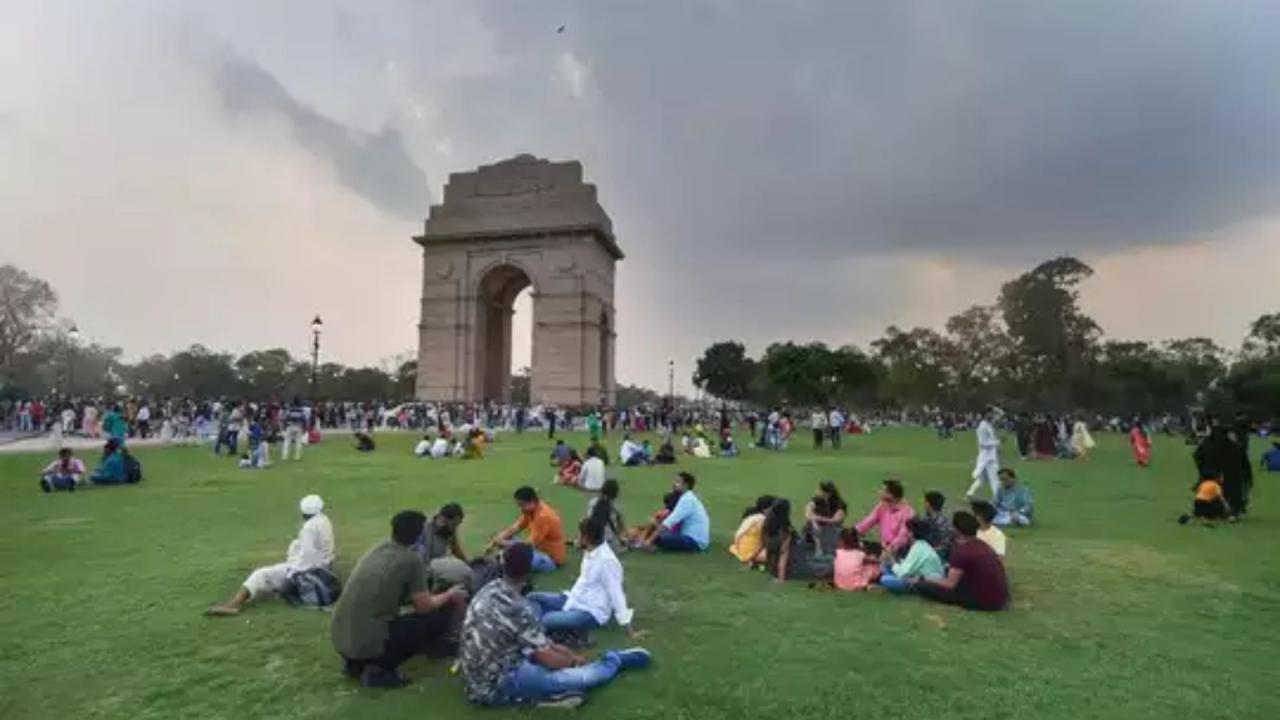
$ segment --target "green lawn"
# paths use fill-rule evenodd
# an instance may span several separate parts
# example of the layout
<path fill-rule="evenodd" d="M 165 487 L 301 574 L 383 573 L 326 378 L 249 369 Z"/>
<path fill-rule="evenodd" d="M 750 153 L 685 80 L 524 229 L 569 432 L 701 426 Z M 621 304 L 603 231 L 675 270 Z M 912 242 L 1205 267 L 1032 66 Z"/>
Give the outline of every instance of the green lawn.
<path fill-rule="evenodd" d="M 1194 471 L 1181 440 L 1157 438 L 1152 469 L 1134 467 L 1122 436 L 1099 435 L 1100 449 L 1090 462 L 1019 463 L 1018 468 L 1037 496 L 1039 528 L 1010 531 L 1009 567 L 1015 602 L 1007 614 L 978 614 L 880 594 L 821 593 L 742 571 L 724 549 L 745 505 L 760 493 L 784 494 L 799 506 L 821 478 L 833 478 L 857 511 L 871 506 L 880 480 L 891 473 L 904 479 L 913 505 L 925 489 L 938 488 L 957 500 L 966 486 L 974 452 L 971 434 L 943 443 L 924 431 L 888 431 L 847 441 L 843 451 L 746 452 L 739 460 L 685 460 L 712 515 L 715 549 L 699 557 L 625 555 L 628 594 L 656 658 L 653 669 L 624 677 L 593 695 L 579 714 L 604 718 L 891 718 L 1280 717 L 1280 536 L 1271 478 L 1261 477 L 1254 513 L 1239 526 L 1212 529 L 1180 527 L 1173 520 L 1187 505 Z M 569 522 L 586 509 L 583 495 L 551 486 L 545 437 L 504 436 L 483 462 L 414 460 L 409 436 L 382 435 L 376 454 L 358 455 L 340 440 L 309 449 L 305 462 L 248 473 L 202 449 L 142 449 L 147 479 L 139 486 L 44 496 L 34 484 L 43 455 L 0 455 L 0 718 L 431 718 L 499 715 L 469 708 L 445 663 L 416 660 L 405 667 L 415 682 L 403 691 L 365 691 L 341 677 L 328 640 L 327 615 L 267 602 L 234 619 L 206 619 L 200 611 L 230 594 L 252 567 L 279 561 L 297 528 L 297 498 L 314 491 L 323 495 L 336 528 L 341 574 L 386 534 L 393 512 L 459 500 L 466 508 L 465 540 L 471 551 L 515 516 L 509 493 L 519 484 L 533 483 Z M 632 521 L 650 513 L 669 484 L 671 468 L 615 469 L 623 485 L 622 507 Z M 576 554 L 566 569 L 537 581 L 541 589 L 567 588 L 577 568 Z M 615 628 L 597 634 L 601 647 L 625 641 Z"/>

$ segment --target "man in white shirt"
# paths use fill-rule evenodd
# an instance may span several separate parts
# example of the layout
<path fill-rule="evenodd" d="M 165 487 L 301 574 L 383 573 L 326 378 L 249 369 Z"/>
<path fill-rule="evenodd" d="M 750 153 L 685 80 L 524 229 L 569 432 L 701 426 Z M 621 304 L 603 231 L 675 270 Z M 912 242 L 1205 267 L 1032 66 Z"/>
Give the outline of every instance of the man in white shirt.
<path fill-rule="evenodd" d="M 612 616 L 631 639 L 640 639 L 645 633 L 634 630 L 631 624 L 634 613 L 628 604 L 623 587 L 623 567 L 610 547 L 604 540 L 605 530 L 601 522 L 585 519 L 579 525 L 579 541 L 584 550 L 579 576 L 567 593 L 532 592 L 526 596 L 539 613 L 543 627 L 551 634 L 569 633 L 577 634 L 579 639 L 590 630 L 603 627 Z"/>
<path fill-rule="evenodd" d="M 142 439 L 148 439 L 150 432 L 150 426 L 151 412 L 149 407 L 145 402 L 137 409 L 136 420 L 138 436 Z"/>
<path fill-rule="evenodd" d="M 591 492 L 597 492 L 602 488 L 606 478 L 606 466 L 594 447 L 590 447 L 587 451 L 585 460 L 579 474 L 578 485 L 581 489 Z"/>
<path fill-rule="evenodd" d="M 423 437 L 415 446 L 414 451 L 414 455 L 418 457 L 429 457 L 431 448 L 433 442 L 432 437 L 428 434 Z"/>
<path fill-rule="evenodd" d="M 841 438 L 845 422 L 843 414 L 837 408 L 832 408 L 829 413 L 828 424 L 829 443 L 833 449 L 839 449 L 841 446 Z"/>
<path fill-rule="evenodd" d="M 265 594 L 280 593 L 295 574 L 316 569 L 330 570 L 335 554 L 335 541 L 331 522 L 323 512 L 323 500 L 316 494 L 305 496 L 300 502 L 300 508 L 304 521 L 297 537 L 289 546 L 285 563 L 256 568 L 246 579 L 243 585 L 226 604 L 213 606 L 206 611 L 207 616 L 236 616 L 247 603 Z"/>
<path fill-rule="evenodd" d="M 1000 469 L 998 451 L 1000 443 L 992 422 L 995 416 L 995 409 L 988 408 L 983 415 L 976 432 L 978 451 L 975 467 L 972 476 L 973 482 L 965 495 L 970 498 L 975 498 L 985 479 L 990 489 L 992 498 L 994 498 L 999 487 L 998 474 Z"/>
<path fill-rule="evenodd" d="M 620 460 L 624 466 L 632 466 L 644 464 L 645 457 L 642 451 L 642 446 L 634 441 L 629 434 L 625 434 L 622 442 L 619 453 Z"/>
<path fill-rule="evenodd" d="M 823 444 L 824 432 L 827 425 L 827 414 L 818 408 L 811 414 L 810 423 L 812 428 L 814 448 L 821 449 Z"/>

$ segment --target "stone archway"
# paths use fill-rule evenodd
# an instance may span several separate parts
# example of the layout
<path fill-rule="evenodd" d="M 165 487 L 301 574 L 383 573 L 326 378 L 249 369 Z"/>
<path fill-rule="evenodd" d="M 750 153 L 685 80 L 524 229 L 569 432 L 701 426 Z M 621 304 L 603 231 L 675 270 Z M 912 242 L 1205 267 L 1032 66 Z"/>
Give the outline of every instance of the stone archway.
<path fill-rule="evenodd" d="M 576 162 L 552 162 L 523 155 L 473 171 L 451 174 L 441 205 L 432 206 L 422 235 L 413 238 L 422 247 L 424 263 L 416 396 L 427 401 L 475 402 L 508 400 L 511 350 L 511 304 L 520 291 L 531 285 L 533 314 L 531 401 L 574 407 L 615 401 L 614 359 L 615 331 L 613 296 L 615 264 L 623 255 L 612 232 L 611 221 L 598 203 L 594 186 L 583 182 L 581 165 Z"/>
<path fill-rule="evenodd" d="M 513 265 L 501 264 L 486 271 L 476 285 L 476 327 L 473 333 L 475 346 L 473 357 L 475 364 L 474 377 L 478 378 L 480 397 L 485 400 L 509 402 L 511 372 L 513 307 L 516 296 L 533 282 L 523 270 Z"/>

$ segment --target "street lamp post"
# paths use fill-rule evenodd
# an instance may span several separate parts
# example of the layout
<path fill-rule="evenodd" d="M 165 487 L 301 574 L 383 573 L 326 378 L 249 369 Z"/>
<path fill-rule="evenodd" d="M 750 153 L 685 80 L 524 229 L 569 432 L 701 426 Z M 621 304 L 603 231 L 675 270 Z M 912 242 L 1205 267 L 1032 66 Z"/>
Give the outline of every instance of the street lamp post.
<path fill-rule="evenodd" d="M 321 317 L 317 314 L 311 324 L 311 328 L 313 336 L 312 351 L 311 386 L 311 399 L 313 404 L 317 398 L 318 378 L 318 362 L 320 346 L 320 337 L 323 324 Z"/>
<path fill-rule="evenodd" d="M 70 343 L 68 351 L 67 362 L 67 396 L 70 397 L 74 395 L 74 367 L 75 355 L 80 334 L 78 327 L 73 323 L 67 334 Z"/>
<path fill-rule="evenodd" d="M 669 359 L 668 362 L 668 407 L 674 409 L 674 361 Z"/>

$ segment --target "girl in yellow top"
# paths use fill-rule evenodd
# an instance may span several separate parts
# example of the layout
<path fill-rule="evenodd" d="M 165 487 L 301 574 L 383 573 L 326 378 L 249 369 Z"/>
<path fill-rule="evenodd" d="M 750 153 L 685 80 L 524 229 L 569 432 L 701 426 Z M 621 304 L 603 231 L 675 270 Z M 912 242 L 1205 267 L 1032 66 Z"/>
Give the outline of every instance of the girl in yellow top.
<path fill-rule="evenodd" d="M 774 496 L 765 495 L 758 498 L 755 504 L 744 511 L 743 518 L 729 550 L 739 561 L 749 566 L 762 563 L 764 559 L 764 550 L 762 530 L 767 511 L 775 502 Z"/>

